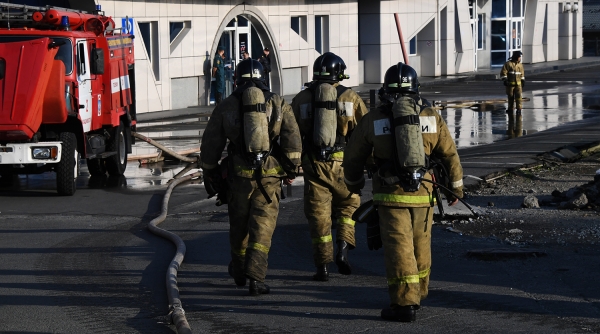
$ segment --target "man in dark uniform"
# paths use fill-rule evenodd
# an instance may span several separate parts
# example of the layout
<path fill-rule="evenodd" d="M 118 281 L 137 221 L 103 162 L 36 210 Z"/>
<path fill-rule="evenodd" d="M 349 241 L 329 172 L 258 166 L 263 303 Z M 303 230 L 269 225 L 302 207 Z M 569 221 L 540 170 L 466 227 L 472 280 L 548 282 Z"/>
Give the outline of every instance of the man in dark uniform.
<path fill-rule="evenodd" d="M 225 91 L 225 83 L 224 50 L 222 47 L 218 47 L 217 54 L 213 63 L 213 68 L 212 75 L 215 79 L 215 83 L 214 87 L 215 91 L 214 93 L 216 104 L 217 106 L 223 99 L 223 95 Z"/>
<path fill-rule="evenodd" d="M 265 48 L 263 51 L 263 55 L 258 59 L 261 64 L 263 67 L 263 71 L 264 71 L 263 75 L 266 87 L 270 87 L 270 79 L 269 74 L 271 71 L 271 62 L 269 56 L 270 52 L 269 48 Z"/>

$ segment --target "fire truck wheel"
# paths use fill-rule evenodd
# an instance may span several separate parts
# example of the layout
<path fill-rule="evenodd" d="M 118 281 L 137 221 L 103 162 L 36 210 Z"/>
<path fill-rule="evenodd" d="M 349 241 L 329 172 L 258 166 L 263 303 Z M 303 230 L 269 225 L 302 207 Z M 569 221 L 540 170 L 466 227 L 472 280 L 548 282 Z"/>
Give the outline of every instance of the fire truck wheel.
<path fill-rule="evenodd" d="M 91 176 L 102 176 L 106 174 L 106 168 L 104 160 L 100 158 L 97 158 L 93 159 L 87 159 L 87 162 L 88 170 Z"/>
<path fill-rule="evenodd" d="M 105 159 L 106 168 L 107 168 L 109 175 L 114 176 L 123 175 L 125 171 L 127 163 L 127 156 L 126 139 L 125 135 L 124 126 L 121 121 L 116 131 L 115 135 L 109 142 L 107 149 L 110 152 L 116 152 L 116 155 L 113 155 Z"/>
<path fill-rule="evenodd" d="M 76 190 L 76 181 L 79 170 L 79 155 L 77 151 L 77 143 L 75 133 L 64 132 L 59 135 L 59 139 L 63 145 L 61 155 L 61 161 L 57 164 L 56 169 L 57 191 L 59 195 L 70 196 L 74 194 Z"/>

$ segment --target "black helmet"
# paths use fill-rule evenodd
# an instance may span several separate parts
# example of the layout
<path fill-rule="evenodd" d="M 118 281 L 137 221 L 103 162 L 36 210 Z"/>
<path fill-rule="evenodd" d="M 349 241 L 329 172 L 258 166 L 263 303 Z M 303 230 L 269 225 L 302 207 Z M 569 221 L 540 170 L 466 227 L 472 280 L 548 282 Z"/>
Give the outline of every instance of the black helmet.
<path fill-rule="evenodd" d="M 240 85 L 238 84 L 248 81 L 258 81 L 263 82 L 264 79 L 263 74 L 263 68 L 262 64 L 258 61 L 253 59 L 247 59 L 240 62 L 237 67 L 236 72 L 236 84 Z"/>
<path fill-rule="evenodd" d="M 418 93 L 420 85 L 419 84 L 416 71 L 410 66 L 400 62 L 396 65 L 391 66 L 385 73 L 383 88 L 387 94 L 406 93 Z"/>
<path fill-rule="evenodd" d="M 313 80 L 317 80 L 340 81 L 344 79 L 348 79 L 350 77 L 346 75 L 344 73 L 346 66 L 344 62 L 340 57 L 335 54 L 330 52 L 326 52 L 315 60 L 313 67 Z"/>
<path fill-rule="evenodd" d="M 518 58 L 522 56 L 522 52 L 517 50 L 518 51 L 513 51 L 511 58 L 511 59 L 515 61 L 519 59 Z"/>

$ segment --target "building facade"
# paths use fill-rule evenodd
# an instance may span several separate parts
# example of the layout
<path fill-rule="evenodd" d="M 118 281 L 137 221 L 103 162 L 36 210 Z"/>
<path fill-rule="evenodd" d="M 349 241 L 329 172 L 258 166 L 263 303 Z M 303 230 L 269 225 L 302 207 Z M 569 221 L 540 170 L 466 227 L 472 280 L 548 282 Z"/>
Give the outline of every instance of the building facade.
<path fill-rule="evenodd" d="M 583 55 L 582 32 L 582 2 L 551 0 L 352 0 L 329 1 L 319 0 L 114 0 L 56 0 L 77 9 L 92 10 L 97 2 L 106 14 L 113 17 L 118 27 L 135 33 L 136 63 L 136 100 L 139 113 L 211 104 L 211 66 L 218 46 L 226 49 L 227 77 L 231 78 L 243 51 L 249 51 L 252 58 L 258 58 L 266 46 L 271 50 L 271 89 L 283 95 L 296 94 L 311 78 L 314 59 L 324 52 L 331 51 L 344 58 L 350 79 L 343 82 L 350 87 L 364 83 L 381 83 L 388 67 L 404 59 L 399 38 L 401 32 L 409 63 L 422 76 L 453 75 L 501 66 L 514 50 L 524 52 L 523 63 L 531 63 L 578 58 Z M 50 1 L 28 0 L 30 4 Z"/>

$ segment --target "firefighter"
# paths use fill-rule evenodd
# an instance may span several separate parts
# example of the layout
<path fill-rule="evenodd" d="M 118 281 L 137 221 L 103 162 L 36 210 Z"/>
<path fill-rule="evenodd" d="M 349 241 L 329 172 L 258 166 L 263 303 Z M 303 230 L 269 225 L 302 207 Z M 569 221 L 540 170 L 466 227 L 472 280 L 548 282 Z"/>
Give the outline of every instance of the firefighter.
<path fill-rule="evenodd" d="M 262 66 L 257 60 L 248 59 L 239 63 L 237 70 L 237 89 L 215 108 L 206 127 L 201 145 L 200 166 L 204 169 L 205 186 L 209 197 L 217 193 L 227 201 L 230 226 L 229 236 L 232 260 L 229 265 L 229 272 L 238 286 L 245 286 L 248 277 L 250 295 L 257 295 L 269 293 L 269 287 L 263 283 L 266 276 L 268 256 L 277 219 L 281 194 L 281 183 L 292 184 L 300 164 L 301 148 L 300 133 L 291 108 L 279 95 L 270 93 L 264 82 Z M 228 141 L 227 156 L 220 164 L 222 152 Z"/>
<path fill-rule="evenodd" d="M 517 115 L 521 114 L 522 106 L 522 90 L 525 84 L 525 79 L 524 68 L 521 62 L 522 55 L 522 51 L 513 51 L 511 58 L 505 63 L 500 73 L 500 77 L 506 87 L 506 93 L 508 97 L 508 104 L 507 113 L 513 113 L 514 104 L 516 103 Z"/>
<path fill-rule="evenodd" d="M 357 194 L 349 192 L 343 181 L 344 174 L 342 163 L 346 142 L 357 123 L 368 110 L 356 92 L 338 83 L 349 76 L 344 74 L 346 66 L 343 60 L 333 53 L 328 52 L 316 58 L 313 68 L 313 79 L 308 88 L 300 92 L 292 101 L 292 107 L 303 138 L 302 166 L 305 180 L 304 193 L 304 210 L 309 226 L 313 247 L 313 257 L 317 272 L 312 278 L 317 281 L 329 281 L 328 263 L 333 263 L 332 212 L 337 219 L 336 239 L 337 249 L 335 260 L 339 274 L 351 275 L 351 268 L 348 258 L 348 250 L 355 248 L 355 223 L 351 218 L 353 213 L 360 204 L 360 199 Z M 315 138 L 324 135 L 331 137 L 326 140 L 330 145 L 315 144 Z M 329 101 L 320 101 L 324 95 L 329 95 Z"/>
<path fill-rule="evenodd" d="M 225 58 L 224 52 L 225 53 L 224 49 L 222 47 L 218 47 L 218 51 L 213 63 L 213 69 L 212 74 L 215 79 L 215 93 L 214 93 L 216 105 L 220 104 L 223 99 L 223 95 L 225 92 L 225 66 L 224 62 Z"/>
<path fill-rule="evenodd" d="M 389 296 L 391 300 L 390 307 L 384 308 L 381 313 L 382 319 L 407 322 L 414 321 L 421 301 L 427 296 L 431 261 L 431 231 L 435 198 L 432 184 L 425 181 L 432 179 L 427 162 L 427 156 L 438 157 L 449 172 L 450 186 L 456 195 L 462 198 L 462 169 L 453 139 L 443 119 L 434 109 L 423 105 L 419 93 L 419 84 L 415 69 L 399 62 L 387 70 L 384 79 L 382 102 L 378 108 L 365 116 L 356 127 L 345 150 L 344 159 L 345 183 L 351 192 L 359 192 L 365 185 L 363 171 L 368 157 L 373 154 L 376 167 L 372 180 L 373 188 L 373 203 L 377 206 L 381 239 L 383 245 Z M 458 199 L 448 196 L 448 202 L 453 205 Z"/>

